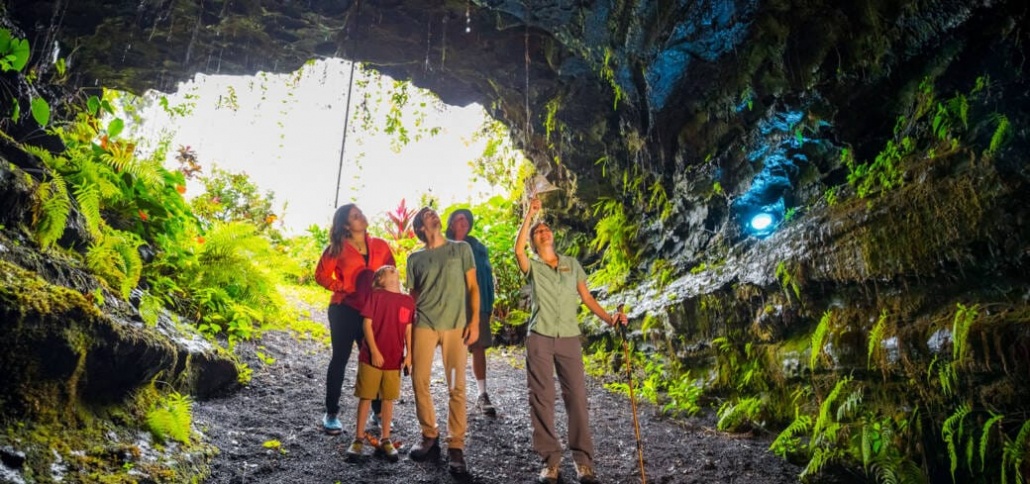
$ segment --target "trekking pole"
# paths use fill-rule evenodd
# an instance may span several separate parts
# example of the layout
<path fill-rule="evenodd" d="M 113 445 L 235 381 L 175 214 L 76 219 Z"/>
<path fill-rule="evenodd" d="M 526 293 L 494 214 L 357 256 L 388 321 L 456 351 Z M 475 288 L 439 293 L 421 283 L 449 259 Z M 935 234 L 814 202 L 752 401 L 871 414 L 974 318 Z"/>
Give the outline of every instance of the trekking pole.
<path fill-rule="evenodd" d="M 642 484 L 646 484 L 646 474 L 644 464 L 642 438 L 641 440 L 640 429 L 634 393 L 632 370 L 632 360 L 629 348 L 625 325 L 619 324 L 618 319 L 616 323 L 618 326 L 622 341 L 627 367 L 629 394 L 631 404 L 637 451 Z M 620 304 L 617 309 L 617 314 L 623 314 L 624 305 Z"/>

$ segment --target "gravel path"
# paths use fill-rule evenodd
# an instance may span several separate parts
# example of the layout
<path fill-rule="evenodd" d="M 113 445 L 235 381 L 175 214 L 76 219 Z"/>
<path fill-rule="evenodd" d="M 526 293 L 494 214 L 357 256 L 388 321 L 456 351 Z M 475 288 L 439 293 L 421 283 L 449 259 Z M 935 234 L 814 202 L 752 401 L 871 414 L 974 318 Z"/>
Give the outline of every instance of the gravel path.
<path fill-rule="evenodd" d="M 319 343 L 296 339 L 288 333 L 270 332 L 259 342 L 241 343 L 239 351 L 255 373 L 250 386 L 223 398 L 199 402 L 194 409 L 194 420 L 207 440 L 222 450 L 211 464 L 212 472 L 206 483 L 428 483 L 447 482 L 498 483 L 533 482 L 541 466 L 532 450 L 523 348 L 498 348 L 488 353 L 488 390 L 499 414 L 495 419 L 474 412 L 476 389 L 470 366 L 467 375 L 470 407 L 466 451 L 469 475 L 459 480 L 447 473 L 445 449 L 439 462 L 417 464 L 406 457 L 407 448 L 420 438 L 409 380 L 405 380 L 395 412 L 394 438 L 403 444 L 401 460 L 394 464 L 373 456 L 360 463 L 348 463 L 343 456 L 353 433 L 356 400 L 351 396 L 355 375 L 356 350 L 348 366 L 341 405 L 344 434 L 330 437 L 321 431 L 325 372 L 330 350 Z M 659 416 L 654 406 L 638 404 L 648 483 L 795 483 L 800 469 L 770 454 L 767 441 L 718 433 L 697 421 L 688 426 Z M 598 477 L 605 483 L 641 482 L 629 399 L 607 391 L 597 382 L 587 380 Z M 446 426 L 446 391 L 438 354 L 432 387 L 442 433 Z M 562 483 L 577 482 L 570 454 L 566 451 L 562 467 Z M 312 319 L 327 324 L 324 308 L 311 308 Z M 559 400 L 557 419 L 560 431 L 564 435 L 564 414 Z M 260 362 L 256 351 L 276 360 L 271 365 Z M 280 441 L 280 449 L 265 448 L 265 442 Z"/>

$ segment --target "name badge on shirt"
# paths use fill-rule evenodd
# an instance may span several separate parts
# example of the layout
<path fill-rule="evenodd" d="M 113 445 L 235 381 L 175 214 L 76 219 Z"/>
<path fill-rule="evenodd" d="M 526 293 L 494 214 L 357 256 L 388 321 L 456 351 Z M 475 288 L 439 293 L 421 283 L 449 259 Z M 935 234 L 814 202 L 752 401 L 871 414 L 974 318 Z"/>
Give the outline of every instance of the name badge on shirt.
<path fill-rule="evenodd" d="M 558 267 L 558 271 L 564 273 L 572 272 L 571 271 L 571 267 L 567 265 L 561 265 Z"/>
<path fill-rule="evenodd" d="M 400 307 L 402 308 L 398 308 L 398 318 L 401 323 L 411 323 L 411 310 L 405 307 Z"/>

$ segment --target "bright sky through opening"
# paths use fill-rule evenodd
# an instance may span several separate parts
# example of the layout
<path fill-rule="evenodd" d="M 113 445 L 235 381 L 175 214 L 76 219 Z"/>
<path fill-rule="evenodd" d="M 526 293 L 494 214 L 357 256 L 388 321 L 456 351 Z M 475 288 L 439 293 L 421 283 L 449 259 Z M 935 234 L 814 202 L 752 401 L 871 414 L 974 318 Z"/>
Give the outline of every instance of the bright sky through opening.
<path fill-rule="evenodd" d="M 184 117 L 170 116 L 156 102 L 142 113 L 144 124 L 139 135 L 156 138 L 162 131 L 172 133 L 167 168 L 178 168 L 174 158 L 178 146 L 192 146 L 205 169 L 204 174 L 210 174 L 212 164 L 231 172 L 245 172 L 262 191 L 274 191 L 276 212 L 281 212 L 283 201 L 288 203 L 283 221 L 286 234 L 300 234 L 312 223 L 327 227 L 333 212 L 350 66 L 345 60 L 333 59 L 314 62 L 304 67 L 301 74 L 242 76 L 211 76 L 198 74 L 193 81 L 180 84 L 178 92 L 167 96 L 171 107 L 193 102 L 192 113 Z M 482 181 L 473 184 L 469 163 L 482 153 L 485 141 L 472 141 L 472 136 L 488 117 L 478 103 L 463 108 L 444 105 L 424 91 L 410 87 L 408 107 L 425 103 L 423 127 L 441 127 L 439 134 L 415 140 L 414 116 L 407 109 L 402 121 L 410 132 L 411 141 L 397 152 L 390 150 L 390 135 L 384 134 L 381 118 L 375 118 L 380 132 L 371 134 L 363 130 L 358 111 L 364 101 L 372 111 L 389 109 L 390 92 L 374 91 L 377 84 L 389 88 L 394 81 L 384 76 L 384 83 L 367 82 L 368 96 L 363 95 L 360 70 L 356 71 L 339 204 L 355 201 L 372 221 L 397 206 L 403 197 L 414 208 L 423 194 L 430 194 L 438 199 L 442 208 L 454 203 L 479 201 L 499 192 Z M 202 188 L 194 182 L 188 188 L 187 196 L 196 195 Z"/>

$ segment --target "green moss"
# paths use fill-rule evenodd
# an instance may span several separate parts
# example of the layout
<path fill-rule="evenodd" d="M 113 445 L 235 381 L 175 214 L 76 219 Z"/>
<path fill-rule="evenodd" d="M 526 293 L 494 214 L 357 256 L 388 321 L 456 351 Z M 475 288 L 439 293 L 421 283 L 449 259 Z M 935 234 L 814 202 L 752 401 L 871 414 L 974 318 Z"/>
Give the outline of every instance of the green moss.
<path fill-rule="evenodd" d="M 93 305 L 79 292 L 51 284 L 44 280 L 36 274 L 4 260 L 0 260 L 0 303 L 10 310 L 18 310 L 22 315 L 29 314 L 60 314 L 78 311 L 89 317 L 101 317 L 100 311 Z"/>

